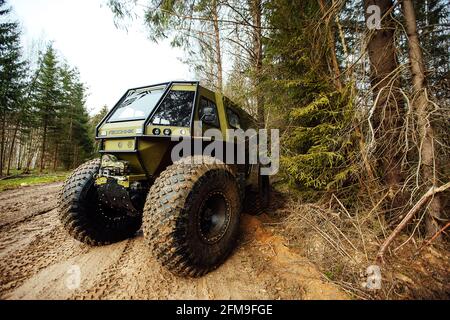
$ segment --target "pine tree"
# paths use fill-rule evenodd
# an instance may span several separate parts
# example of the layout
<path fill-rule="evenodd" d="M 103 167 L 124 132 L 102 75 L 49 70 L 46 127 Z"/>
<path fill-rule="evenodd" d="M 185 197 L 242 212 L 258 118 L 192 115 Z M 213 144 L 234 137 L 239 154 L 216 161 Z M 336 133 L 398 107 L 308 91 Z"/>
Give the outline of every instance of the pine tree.
<path fill-rule="evenodd" d="M 96 128 L 97 126 L 103 118 L 107 115 L 108 111 L 109 111 L 107 106 L 106 105 L 101 108 L 99 112 L 97 112 L 94 116 L 90 117 L 89 122 L 89 135 L 91 140 L 94 141 L 94 152 L 98 152 L 100 145 L 98 141 L 95 141 L 96 133 Z"/>
<path fill-rule="evenodd" d="M 76 146 L 74 143 L 75 139 L 74 130 L 76 118 L 76 97 L 74 94 L 75 89 L 74 76 L 74 71 L 65 63 L 60 69 L 62 97 L 61 96 L 62 107 L 64 111 L 61 122 L 64 133 L 61 140 L 61 159 L 63 166 L 67 169 L 71 167 L 75 153 Z"/>
<path fill-rule="evenodd" d="M 66 168 L 74 168 L 87 158 L 91 156 L 93 151 L 93 141 L 89 132 L 89 116 L 85 106 L 85 102 L 86 96 L 85 91 L 85 86 L 80 82 L 78 71 L 73 69 L 69 75 L 71 84 L 69 92 L 69 97 L 71 105 L 69 108 L 70 112 L 66 113 L 66 129 L 71 140 L 72 151 L 67 153 L 71 156 L 68 161 L 64 164 Z"/>
<path fill-rule="evenodd" d="M 20 111 L 24 102 L 22 98 L 24 93 L 26 76 L 26 62 L 23 60 L 20 43 L 20 32 L 18 23 L 8 21 L 8 16 L 10 9 L 6 7 L 6 0 L 0 0 L 0 18 L 5 21 L 0 23 L 0 123 L 1 127 L 0 138 L 0 176 L 3 175 L 3 170 L 7 162 L 9 163 L 10 155 L 7 161 L 8 152 L 7 149 L 7 137 L 8 129 L 12 126 L 13 135 L 10 142 L 10 149 L 13 149 L 20 120 Z"/>
<path fill-rule="evenodd" d="M 34 99 L 34 103 L 41 131 L 40 167 L 39 165 L 40 173 L 44 170 L 46 163 L 46 158 L 48 150 L 48 143 L 54 139 L 57 133 L 59 116 L 60 116 L 61 100 L 60 75 L 58 69 L 56 53 L 51 43 L 49 44 L 41 59 L 37 73 Z"/>

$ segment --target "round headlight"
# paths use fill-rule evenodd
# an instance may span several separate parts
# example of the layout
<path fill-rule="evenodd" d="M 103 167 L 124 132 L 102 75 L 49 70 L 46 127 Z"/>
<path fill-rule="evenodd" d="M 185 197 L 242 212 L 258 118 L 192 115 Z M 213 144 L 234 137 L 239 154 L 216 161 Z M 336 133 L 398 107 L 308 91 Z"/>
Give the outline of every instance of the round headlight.
<path fill-rule="evenodd" d="M 159 128 L 154 128 L 152 131 L 153 134 L 156 135 L 160 135 L 161 132 Z"/>
<path fill-rule="evenodd" d="M 170 135 L 171 134 L 171 130 L 167 128 L 163 130 L 163 134 L 166 135 Z"/>

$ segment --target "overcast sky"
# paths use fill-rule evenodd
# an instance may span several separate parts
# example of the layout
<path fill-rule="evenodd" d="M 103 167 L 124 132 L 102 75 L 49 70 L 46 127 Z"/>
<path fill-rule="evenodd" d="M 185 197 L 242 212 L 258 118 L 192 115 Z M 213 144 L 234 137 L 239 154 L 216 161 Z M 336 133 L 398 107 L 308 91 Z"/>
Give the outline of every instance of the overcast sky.
<path fill-rule="evenodd" d="M 75 66 L 79 69 L 82 81 L 89 87 L 88 93 L 87 106 L 91 114 L 97 111 L 106 104 L 110 109 L 128 88 L 172 80 L 192 80 L 187 66 L 177 59 L 182 56 L 182 51 L 171 48 L 167 42 L 156 44 L 147 39 L 142 21 L 136 21 L 132 27 L 127 32 L 115 27 L 113 21 L 113 15 L 106 5 L 106 0 L 10 0 L 9 4 L 13 7 L 16 18 L 21 22 L 23 31 L 25 50 L 36 40 L 54 41 L 54 46 L 70 65 Z"/>

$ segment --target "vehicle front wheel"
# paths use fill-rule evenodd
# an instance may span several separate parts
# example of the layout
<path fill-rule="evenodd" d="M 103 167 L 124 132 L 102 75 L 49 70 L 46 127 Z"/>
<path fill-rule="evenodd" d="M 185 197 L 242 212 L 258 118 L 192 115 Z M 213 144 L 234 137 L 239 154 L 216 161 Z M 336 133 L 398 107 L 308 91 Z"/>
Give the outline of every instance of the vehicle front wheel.
<path fill-rule="evenodd" d="M 207 164 L 194 164 L 191 157 L 181 160 L 168 167 L 156 180 L 149 193 L 144 210 L 143 229 L 146 240 L 150 247 L 153 254 L 163 266 L 176 275 L 196 277 L 201 276 L 218 267 L 230 254 L 234 248 L 238 237 L 241 204 L 238 184 L 232 171 L 224 164 L 211 163 L 212 158 L 206 159 Z"/>
<path fill-rule="evenodd" d="M 104 207 L 99 200 L 99 196 L 97 188 L 94 183 L 94 175 L 98 172 L 100 165 L 100 159 L 96 159 L 87 162 L 78 167 L 66 180 L 59 195 L 58 208 L 59 217 L 64 227 L 72 237 L 84 243 L 91 245 L 104 245 L 123 240 L 134 235 L 136 231 L 140 228 L 142 221 L 142 215 L 137 215 L 133 216 L 129 215 L 125 212 Z"/>

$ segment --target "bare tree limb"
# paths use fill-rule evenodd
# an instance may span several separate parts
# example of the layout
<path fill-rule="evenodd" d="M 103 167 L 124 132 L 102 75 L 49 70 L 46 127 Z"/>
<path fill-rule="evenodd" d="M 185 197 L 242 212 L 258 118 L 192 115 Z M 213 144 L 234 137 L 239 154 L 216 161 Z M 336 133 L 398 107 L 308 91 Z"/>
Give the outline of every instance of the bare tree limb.
<path fill-rule="evenodd" d="M 417 212 L 430 198 L 436 194 L 444 191 L 450 188 L 450 182 L 447 183 L 437 188 L 433 186 L 428 190 L 410 210 L 390 235 L 384 242 L 381 246 L 378 252 L 377 257 L 377 261 L 380 263 L 384 263 L 384 254 L 387 249 L 391 243 L 394 239 L 406 225 L 414 216 Z"/>
<path fill-rule="evenodd" d="M 442 233 L 449 227 L 450 227 L 450 222 L 449 222 L 437 232 L 436 233 L 432 238 L 427 241 L 426 242 L 426 243 L 421 246 L 415 255 L 415 256 L 419 254 L 422 249 L 429 245 Z"/>

